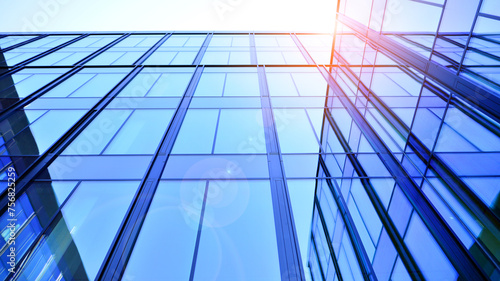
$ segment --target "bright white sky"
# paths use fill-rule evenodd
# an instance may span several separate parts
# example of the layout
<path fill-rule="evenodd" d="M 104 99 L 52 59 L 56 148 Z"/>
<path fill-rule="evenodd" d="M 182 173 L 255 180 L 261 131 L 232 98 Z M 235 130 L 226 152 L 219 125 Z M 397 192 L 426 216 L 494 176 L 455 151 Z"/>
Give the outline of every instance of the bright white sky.
<path fill-rule="evenodd" d="M 174 0 L 167 1 L 155 0 L 141 0 L 137 1 L 123 0 L 0 0 L 0 32 L 39 32 L 62 31 L 179 31 L 282 31 L 305 32 L 332 32 L 334 25 L 335 5 L 337 1 L 331 0 Z"/>

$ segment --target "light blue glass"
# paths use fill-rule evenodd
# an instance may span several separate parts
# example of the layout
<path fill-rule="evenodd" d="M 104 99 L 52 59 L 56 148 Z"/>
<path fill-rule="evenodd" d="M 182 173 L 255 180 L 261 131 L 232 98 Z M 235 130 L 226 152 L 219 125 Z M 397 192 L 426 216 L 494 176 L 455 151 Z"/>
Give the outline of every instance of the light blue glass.
<path fill-rule="evenodd" d="M 146 97 L 179 97 L 183 95 L 191 79 L 192 73 L 166 73 L 162 74 L 147 94 Z"/>
<path fill-rule="evenodd" d="M 127 85 L 124 89 L 120 91 L 119 95 L 116 97 L 144 97 L 148 93 L 151 88 L 157 81 L 161 74 L 159 73 L 155 73 L 141 72 L 129 83 Z"/>
<path fill-rule="evenodd" d="M 178 53 L 174 52 L 166 52 L 156 51 L 146 60 L 144 64 L 149 65 L 169 65 L 172 60 L 176 55 Z"/>
<path fill-rule="evenodd" d="M 286 155 L 282 155 L 285 171 L 285 173 L 288 178 L 306 177 L 315 177 L 317 172 L 318 164 L 318 154 L 300 155 L 290 155 L 284 154 Z"/>
<path fill-rule="evenodd" d="M 263 124 L 261 110 L 255 109 L 222 109 L 220 115 L 214 151 L 216 153 L 264 153 L 266 149 Z"/>
<path fill-rule="evenodd" d="M 354 180 L 351 189 L 351 194 L 358 208 L 360 214 L 374 244 L 379 240 L 379 237 L 383 227 L 380 219 L 374 207 L 372 202 L 368 196 L 360 180 Z"/>
<path fill-rule="evenodd" d="M 36 145 L 41 153 L 47 149 L 74 124 L 87 112 L 83 110 L 52 110 L 47 112 L 44 116 L 35 122 L 30 126 L 31 133 L 36 141 Z"/>
<path fill-rule="evenodd" d="M 206 110 L 203 109 L 199 110 L 189 110 L 186 115 L 183 121 L 182 126 L 178 135 L 172 151 L 175 154 L 211 154 L 213 149 L 213 145 L 215 138 L 215 133 L 219 116 L 219 110 Z"/>
<path fill-rule="evenodd" d="M 20 273 L 19 280 L 32 280 L 33 275 L 49 279 L 50 276 L 60 276 L 59 278 L 94 280 L 129 205 L 138 187 L 138 182 L 82 182 L 73 195 L 61 210 L 62 217 L 48 236 L 44 237 Z M 81 266 L 84 271 L 85 277 L 78 273 L 79 277 L 74 276 L 76 269 L 69 266 L 72 262 Z M 69 264 L 61 262 L 64 258 Z M 75 254 L 75 246 L 77 251 Z"/>
<path fill-rule="evenodd" d="M 376 251 L 375 256 L 372 263 L 373 268 L 378 280 L 390 280 L 391 273 L 397 256 L 397 252 L 391 240 L 387 234 L 387 233 L 384 229 L 378 242 Z"/>
<path fill-rule="evenodd" d="M 407 246 L 425 278 L 428 280 L 457 280 L 458 275 L 448 259 L 436 242 L 429 231 L 420 218 L 415 212 L 410 221 L 404 240 Z"/>
<path fill-rule="evenodd" d="M 270 185 L 268 181 L 210 181 L 208 190 L 202 230 L 195 271 L 194 280 L 205 280 L 209 279 L 224 280 L 280 280 L 280 273 Z"/>
<path fill-rule="evenodd" d="M 119 52 L 115 51 L 115 52 L 108 51 L 108 52 L 103 53 L 98 56 L 87 63 L 89 65 L 111 65 L 117 60 L 125 54 L 125 52 Z"/>
<path fill-rule="evenodd" d="M 96 74 L 82 74 L 78 73 L 73 75 L 60 84 L 42 96 L 45 98 L 48 97 L 67 97 L 78 89 L 83 85 L 96 76 Z"/>
<path fill-rule="evenodd" d="M 202 64 L 206 64 L 208 65 L 213 64 L 224 65 L 228 64 L 229 56 L 229 52 L 224 52 L 218 51 L 220 52 L 206 51 L 201 62 Z"/>
<path fill-rule="evenodd" d="M 360 206 L 354 202 L 352 196 L 348 196 L 347 205 L 348 209 L 357 231 L 361 239 L 363 247 L 370 261 L 373 261 L 375 250 L 375 244 L 373 240 L 371 240 L 370 235 L 368 231 L 367 226 L 364 221 L 359 212 Z"/>
<path fill-rule="evenodd" d="M 162 179 L 234 179 L 269 178 L 269 173 L 267 159 L 267 155 L 261 155 L 252 154 L 248 155 L 171 155 L 168 160 L 166 166 L 162 175 Z"/>
<path fill-rule="evenodd" d="M 285 60 L 281 52 L 258 51 L 257 54 L 257 59 L 259 64 L 286 64 Z"/>
<path fill-rule="evenodd" d="M 313 129 L 306 114 L 305 110 L 301 109 L 273 109 L 281 151 L 284 153 L 317 153 L 319 150 L 319 145 Z"/>
<path fill-rule="evenodd" d="M 298 96 L 297 89 L 293 81 L 290 73 L 266 73 L 268 86 L 269 90 L 271 96 Z"/>
<path fill-rule="evenodd" d="M 311 222 L 315 189 L 315 180 L 287 180 L 287 185 L 293 214 L 294 222 L 297 234 L 297 239 L 300 247 L 301 257 L 304 269 L 307 269 L 307 252 L 311 229 Z"/>
<path fill-rule="evenodd" d="M 145 156 L 139 155 L 135 156 L 131 155 L 119 156 L 89 156 L 83 155 L 71 156 L 61 155 L 47 168 L 51 179 L 58 180 L 83 180 L 87 179 L 92 180 L 140 180 L 143 178 L 152 158 L 150 155 Z"/>
<path fill-rule="evenodd" d="M 184 52 L 178 52 L 174 59 L 172 60 L 171 64 L 174 65 L 192 65 L 198 53 L 196 52 L 182 51 Z"/>
<path fill-rule="evenodd" d="M 65 149 L 62 155 L 79 155 L 100 154 L 112 138 L 131 114 L 132 110 L 104 110 L 95 118 L 89 126 L 85 128 L 83 132 Z"/>
<path fill-rule="evenodd" d="M 7 98 L 23 98 L 31 94 L 35 91 L 39 89 L 52 81 L 61 75 L 63 72 L 62 70 L 59 75 L 57 72 L 53 73 L 45 73 L 35 74 L 31 75 L 22 71 L 13 75 L 0 80 L 1 83 L 6 83 L 0 87 L 0 97 Z M 13 81 L 14 85 L 11 85 Z M 10 81 L 8 80 L 13 79 Z"/>
<path fill-rule="evenodd" d="M 228 73 L 226 77 L 224 92 L 224 96 L 260 96 L 259 87 L 259 83 L 258 78 L 256 73 Z"/>
<path fill-rule="evenodd" d="M 158 187 L 137 241 L 123 276 L 123 280 L 188 280 L 190 275 L 195 245 L 200 219 L 202 204 L 205 192 L 206 181 L 161 181 Z"/>
<path fill-rule="evenodd" d="M 23 42 L 31 39 L 37 37 L 35 36 L 7 36 L 9 37 L 1 38 L 0 41 L 0 48 L 4 49 Z"/>
<path fill-rule="evenodd" d="M 202 75 L 198 83 L 194 96 L 222 96 L 224 89 L 225 82 L 226 78 L 226 73 L 210 73 L 204 72 Z"/>
<path fill-rule="evenodd" d="M 123 126 L 110 143 L 109 146 L 105 149 L 104 154 L 153 154 L 157 148 L 175 110 L 164 109 L 159 110 L 135 110 Z"/>
<path fill-rule="evenodd" d="M 112 65 L 130 65 L 132 64 L 139 59 L 144 52 L 138 52 L 127 52 L 122 56 L 113 62 Z"/>

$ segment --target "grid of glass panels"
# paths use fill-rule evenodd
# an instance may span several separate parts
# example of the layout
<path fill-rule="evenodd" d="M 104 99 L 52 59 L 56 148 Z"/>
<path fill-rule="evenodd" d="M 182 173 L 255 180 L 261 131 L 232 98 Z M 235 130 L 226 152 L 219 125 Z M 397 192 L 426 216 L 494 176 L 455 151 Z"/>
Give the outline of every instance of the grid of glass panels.
<path fill-rule="evenodd" d="M 7 196 L 9 167 L 14 167 L 21 182 L 16 207 L 19 271 L 9 274 L 6 262 L 0 270 L 0 279 L 94 280 L 102 277 L 115 253 L 119 238 L 128 231 L 127 223 L 140 222 L 135 242 L 129 247 L 120 275 L 122 280 L 158 280 L 166 276 L 176 280 L 293 280 L 282 271 L 287 257 L 280 234 L 282 211 L 293 213 L 293 241 L 284 242 L 298 250 L 305 273 L 299 280 L 362 280 L 368 270 L 380 280 L 403 280 L 420 277 L 439 280 L 464 277 L 429 224 L 394 173 L 394 165 L 404 171 L 419 193 L 443 219 L 442 223 L 491 279 L 499 273 L 498 266 L 498 214 L 500 130 L 498 122 L 415 68 L 400 61 L 339 22 L 337 35 L 311 34 L 203 34 L 91 34 L 61 48 L 52 49 L 78 36 L 50 35 L 6 52 L 0 80 L 1 110 L 0 115 L 0 181 L 3 199 Z M 468 46 L 465 53 L 483 51 L 495 54 L 494 45 L 460 39 L 451 35 L 395 34 L 388 24 L 386 36 L 416 52 L 453 69 L 452 60 L 463 74 L 473 67 L 466 58 L 451 55 L 461 51 L 436 39 L 442 36 Z M 3 241 L 0 259 L 8 261 L 9 215 L 5 207 L 1 215 Z M 0 41 L 8 47 L 36 37 L 6 36 Z M 355 1 L 341 1 L 341 11 L 349 16 Z M 276 184 L 275 168 L 282 170 L 282 185 Z M 397 160 L 388 168 L 382 152 Z M 25 66 L 22 62 L 43 52 L 47 53 Z M 140 219 L 131 214 L 142 208 L 146 210 Z M 377 22 L 362 22 L 377 30 Z M 84 58 L 93 58 L 84 65 L 77 65 Z M 403 7 L 409 8 L 421 4 L 405 3 Z M 9 70 L 11 65 L 21 65 L 21 69 Z M 374 1 L 373 9 L 385 7 Z M 383 152 L 377 143 L 383 143 L 387 150 Z M 279 196 L 276 186 L 285 186 Z M 143 197 L 151 202 L 142 207 Z M 154 161 L 165 156 L 162 165 Z M 134 65 L 141 56 L 145 62 Z"/>

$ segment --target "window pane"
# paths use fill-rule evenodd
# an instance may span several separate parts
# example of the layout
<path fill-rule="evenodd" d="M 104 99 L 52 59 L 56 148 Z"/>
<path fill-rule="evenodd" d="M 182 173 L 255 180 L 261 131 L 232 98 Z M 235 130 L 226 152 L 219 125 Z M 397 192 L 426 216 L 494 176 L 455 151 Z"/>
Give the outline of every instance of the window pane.
<path fill-rule="evenodd" d="M 94 280 L 128 207 L 138 187 L 138 182 L 82 182 L 73 195 L 62 209 L 62 216 L 57 223 L 51 233 L 43 237 L 39 245 L 23 268 L 20 274 L 20 280 L 33 280 L 33 276 L 50 281 L 50 277 L 61 280 Z"/>
<path fill-rule="evenodd" d="M 223 109 L 220 114 L 220 118 L 217 131 L 217 135 L 215 145 L 215 153 L 263 153 L 266 151 L 264 134 L 264 130 L 262 122 L 262 114 L 261 110 L 253 109 L 241 109 L 237 110 L 227 109 Z"/>
<path fill-rule="evenodd" d="M 207 199 L 195 272 L 195 280 L 280 280 L 280 274 L 270 184 L 266 181 L 210 181 Z"/>
<path fill-rule="evenodd" d="M 188 280 L 190 275 L 191 267 L 199 223 L 202 203 L 205 191 L 206 181 L 177 181 L 173 182 L 165 181 L 160 183 L 156 192 L 140 234 L 135 246 L 123 277 L 124 280 Z"/>
<path fill-rule="evenodd" d="M 103 154 L 153 154 L 155 151 L 167 127 L 174 112 L 174 110 L 168 110 L 135 110 L 105 150 Z"/>
<path fill-rule="evenodd" d="M 175 154 L 195 154 L 200 153 L 207 154 L 211 154 L 213 149 L 213 145 L 215 138 L 215 132 L 219 115 L 219 110 L 189 110 L 186 115 L 183 121 L 182 126 L 178 135 L 172 151 Z"/>

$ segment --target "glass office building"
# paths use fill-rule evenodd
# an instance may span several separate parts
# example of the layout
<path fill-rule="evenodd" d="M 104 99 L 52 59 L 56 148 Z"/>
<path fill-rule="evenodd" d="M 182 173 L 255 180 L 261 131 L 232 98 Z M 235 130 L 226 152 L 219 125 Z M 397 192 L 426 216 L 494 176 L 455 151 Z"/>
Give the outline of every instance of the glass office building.
<path fill-rule="evenodd" d="M 194 32 L 39 34 L 0 34 L 0 232 L 0 280 L 270 280 L 500 280 L 500 70 L 500 7 L 495 0 L 340 0 L 337 8 L 335 34 Z"/>

